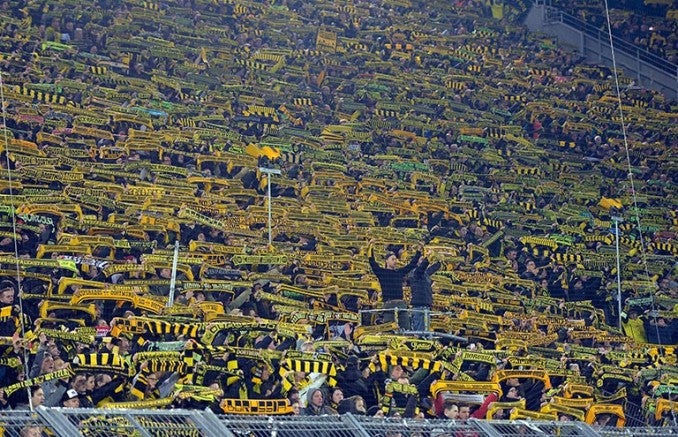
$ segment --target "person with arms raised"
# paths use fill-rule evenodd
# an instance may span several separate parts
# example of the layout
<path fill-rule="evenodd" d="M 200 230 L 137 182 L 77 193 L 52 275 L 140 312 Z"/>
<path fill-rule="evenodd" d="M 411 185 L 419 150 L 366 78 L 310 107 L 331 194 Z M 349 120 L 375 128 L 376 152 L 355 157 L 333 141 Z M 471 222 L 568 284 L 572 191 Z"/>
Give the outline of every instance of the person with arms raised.
<path fill-rule="evenodd" d="M 409 317 L 406 311 L 407 305 L 403 298 L 403 284 L 406 277 L 416 266 L 421 256 L 421 251 L 418 250 L 407 265 L 401 268 L 397 268 L 398 257 L 392 252 L 387 252 L 385 258 L 385 266 L 381 267 L 374 258 L 373 248 L 374 240 L 371 240 L 368 249 L 369 262 L 373 272 L 376 276 L 380 285 L 384 309 L 393 309 L 395 312 L 385 311 L 383 321 L 387 323 L 395 320 L 395 314 L 398 313 L 398 324 L 401 330 L 410 330 L 410 324 Z"/>

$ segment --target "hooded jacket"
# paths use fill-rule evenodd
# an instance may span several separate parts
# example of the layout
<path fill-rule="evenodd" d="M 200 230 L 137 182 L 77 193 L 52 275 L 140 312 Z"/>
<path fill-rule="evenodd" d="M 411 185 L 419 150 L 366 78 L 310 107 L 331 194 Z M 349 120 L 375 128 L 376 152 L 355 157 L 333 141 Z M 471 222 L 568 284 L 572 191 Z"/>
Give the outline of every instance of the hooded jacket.
<path fill-rule="evenodd" d="M 318 408 L 312 404 L 312 399 L 314 394 L 319 391 L 323 394 L 323 399 L 324 401 L 326 398 L 324 391 L 318 388 L 314 388 L 316 389 L 309 390 L 307 394 L 307 407 L 301 410 L 300 414 L 304 416 L 313 416 L 330 415 L 337 414 L 337 412 L 328 406 L 324 404 Z"/>

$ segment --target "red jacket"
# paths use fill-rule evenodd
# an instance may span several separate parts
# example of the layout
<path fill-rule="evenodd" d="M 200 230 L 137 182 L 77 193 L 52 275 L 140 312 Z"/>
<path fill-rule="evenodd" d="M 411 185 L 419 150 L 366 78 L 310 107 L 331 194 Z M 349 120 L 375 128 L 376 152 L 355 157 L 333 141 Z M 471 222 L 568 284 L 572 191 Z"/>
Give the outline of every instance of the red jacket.
<path fill-rule="evenodd" d="M 487 413 L 490 404 L 494 402 L 498 401 L 498 393 L 490 393 L 485 399 L 479 408 L 470 415 L 471 418 L 480 419 L 484 419 Z"/>

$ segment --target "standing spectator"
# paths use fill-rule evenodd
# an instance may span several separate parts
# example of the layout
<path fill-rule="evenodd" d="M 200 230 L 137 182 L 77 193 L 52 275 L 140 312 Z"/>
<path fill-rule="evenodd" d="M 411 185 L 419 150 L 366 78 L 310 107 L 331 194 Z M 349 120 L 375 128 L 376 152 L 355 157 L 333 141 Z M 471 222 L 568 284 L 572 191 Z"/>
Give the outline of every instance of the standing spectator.
<path fill-rule="evenodd" d="M 80 398 L 78 392 L 74 389 L 68 389 L 62 396 L 60 402 L 60 406 L 67 408 L 80 408 Z"/>
<path fill-rule="evenodd" d="M 630 309 L 627 317 L 625 313 L 622 313 L 622 326 L 624 330 L 624 333 L 638 343 L 647 343 L 647 337 L 645 331 L 644 321 L 638 317 L 638 311 L 634 309 Z"/>
<path fill-rule="evenodd" d="M 480 419 L 485 418 L 488 409 L 491 404 L 498 401 L 499 397 L 497 393 L 494 392 L 487 395 L 484 400 L 482 404 L 470 415 L 471 418 Z"/>
<path fill-rule="evenodd" d="M 34 378 L 40 375 L 52 372 L 54 369 L 54 356 L 59 357 L 58 348 L 56 348 L 54 340 L 49 339 L 43 332 L 39 336 L 39 346 L 29 373 L 29 378 Z M 56 355 L 50 352 L 55 349 Z"/>
<path fill-rule="evenodd" d="M 440 269 L 441 265 L 439 261 L 430 265 L 428 258 L 422 256 L 419 258 L 417 267 L 411 273 L 409 277 L 409 281 L 411 289 L 411 305 L 413 310 L 412 317 L 412 329 L 415 331 L 429 331 L 430 317 L 429 313 L 433 304 L 432 275 Z"/>
<path fill-rule="evenodd" d="M 374 257 L 373 248 L 373 241 L 370 241 L 368 252 L 370 265 L 379 282 L 381 290 L 384 309 L 395 309 L 394 314 L 389 311 L 385 312 L 383 321 L 387 323 L 395 320 L 395 310 L 398 314 L 398 324 L 400 329 L 407 330 L 410 328 L 409 318 L 406 312 L 407 305 L 403 298 L 403 283 L 405 278 L 416 265 L 422 253 L 418 249 L 414 256 L 408 264 L 401 268 L 397 268 L 397 258 L 394 252 L 388 252 L 385 257 L 385 267 L 379 266 Z"/>
<path fill-rule="evenodd" d="M 31 408 L 35 408 L 43 404 L 45 399 L 43 389 L 38 385 L 33 385 L 28 389 L 17 390 L 9 399 L 13 402 L 12 409 L 17 410 L 27 410 Z M 29 394 L 30 396 L 30 402 L 29 399 Z"/>
<path fill-rule="evenodd" d="M 653 317 L 650 315 L 645 323 L 645 331 L 648 343 L 655 344 L 670 345 L 674 345 L 675 341 L 674 337 L 676 332 L 676 321 L 674 320 L 668 323 L 665 317 Z"/>
<path fill-rule="evenodd" d="M 45 398 L 43 389 L 39 386 L 35 385 L 31 387 L 31 404 L 33 409 L 34 409 L 44 404 Z"/>
<path fill-rule="evenodd" d="M 459 412 L 459 408 L 455 402 L 451 400 L 445 400 L 443 407 L 443 411 L 439 418 L 442 419 L 446 419 L 457 420 Z"/>
<path fill-rule="evenodd" d="M 57 406 L 64 394 L 68 389 L 69 377 L 47 380 L 42 385 L 45 396 L 45 406 L 51 407 L 52 406 Z M 69 366 L 62 358 L 54 358 L 54 371 L 62 370 Z"/>
<path fill-rule="evenodd" d="M 465 421 L 469 419 L 470 415 L 470 406 L 468 405 L 459 405 L 458 408 L 458 412 L 457 419 L 461 421 Z"/>
<path fill-rule="evenodd" d="M 3 281 L 0 285 L 0 308 L 3 308 L 3 315 L 0 319 L 0 336 L 10 337 L 17 331 L 17 321 L 18 311 L 14 304 L 16 291 L 14 285 L 11 281 Z M 8 316 L 4 316 L 5 312 Z"/>
<path fill-rule="evenodd" d="M 21 429 L 20 433 L 20 437 L 40 437 L 43 435 L 42 428 L 40 425 L 26 425 Z"/>
<path fill-rule="evenodd" d="M 79 373 L 72 378 L 71 385 L 71 389 L 77 391 L 79 398 L 79 406 L 86 408 L 90 408 L 94 406 L 90 398 L 87 393 L 87 383 L 88 375 L 81 373 Z"/>
<path fill-rule="evenodd" d="M 354 355 L 350 355 L 347 359 L 347 362 L 344 370 L 338 372 L 337 377 L 337 381 L 341 387 L 345 387 L 343 391 L 345 397 L 360 396 L 364 398 L 368 396 L 368 390 L 366 378 L 363 377 L 359 366 L 360 362 L 359 358 Z"/>

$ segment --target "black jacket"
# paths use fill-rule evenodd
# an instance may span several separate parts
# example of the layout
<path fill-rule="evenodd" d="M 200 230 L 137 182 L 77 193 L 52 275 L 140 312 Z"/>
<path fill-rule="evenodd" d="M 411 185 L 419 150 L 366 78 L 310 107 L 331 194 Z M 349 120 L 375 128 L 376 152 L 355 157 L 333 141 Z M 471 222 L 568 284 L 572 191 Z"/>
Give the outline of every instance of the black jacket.
<path fill-rule="evenodd" d="M 370 397 L 368 386 L 357 366 L 353 365 L 348 365 L 346 369 L 337 373 L 337 385 L 342 388 L 346 400 L 347 398 L 358 395 L 366 399 Z"/>
<path fill-rule="evenodd" d="M 370 265 L 379 282 L 382 294 L 382 301 L 386 302 L 394 300 L 403 300 L 403 283 L 405 278 L 416 265 L 421 254 L 418 250 L 411 261 L 405 266 L 401 268 L 392 270 L 381 267 L 374 258 L 372 253 L 369 258 Z"/>
<path fill-rule="evenodd" d="M 430 308 L 432 305 L 432 283 L 431 276 L 440 269 L 442 263 L 438 262 L 430 265 L 428 259 L 424 259 L 420 265 L 415 269 L 412 272 L 409 277 L 409 281 L 412 295 L 411 300 L 411 305 L 414 307 L 426 307 Z"/>

